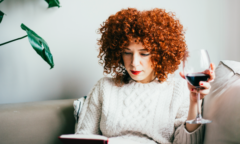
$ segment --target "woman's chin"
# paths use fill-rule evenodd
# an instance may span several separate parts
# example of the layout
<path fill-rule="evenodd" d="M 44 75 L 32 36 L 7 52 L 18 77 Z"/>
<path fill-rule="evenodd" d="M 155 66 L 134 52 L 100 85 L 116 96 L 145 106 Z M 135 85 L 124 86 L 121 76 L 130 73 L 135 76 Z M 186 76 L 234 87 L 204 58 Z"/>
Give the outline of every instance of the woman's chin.
<path fill-rule="evenodd" d="M 141 76 L 135 75 L 132 76 L 131 74 L 131 78 L 136 81 L 138 81 L 136 82 L 141 81 L 145 79 Z"/>

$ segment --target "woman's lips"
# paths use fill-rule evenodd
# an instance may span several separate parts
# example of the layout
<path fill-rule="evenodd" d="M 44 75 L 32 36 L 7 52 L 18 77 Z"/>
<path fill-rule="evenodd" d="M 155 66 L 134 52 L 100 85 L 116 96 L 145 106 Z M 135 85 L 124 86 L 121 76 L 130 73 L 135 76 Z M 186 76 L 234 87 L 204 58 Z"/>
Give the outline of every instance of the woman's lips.
<path fill-rule="evenodd" d="M 131 69 L 132 74 L 137 75 L 142 72 L 140 71 L 132 71 Z"/>

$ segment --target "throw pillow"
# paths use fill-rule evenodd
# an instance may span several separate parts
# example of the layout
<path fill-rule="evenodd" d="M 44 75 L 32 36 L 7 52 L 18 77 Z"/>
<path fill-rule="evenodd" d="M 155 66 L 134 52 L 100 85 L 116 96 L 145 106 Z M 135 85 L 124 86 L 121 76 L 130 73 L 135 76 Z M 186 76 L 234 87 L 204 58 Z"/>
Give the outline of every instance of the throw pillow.
<path fill-rule="evenodd" d="M 227 144 L 240 143 L 240 112 L 239 114 L 240 108 L 240 62 L 225 60 L 226 61 L 221 61 L 216 69 L 216 78 L 211 84 L 212 87 L 210 92 L 204 99 L 203 118 L 207 119 L 212 120 L 212 123 L 206 125 L 204 140 L 204 144 Z"/>

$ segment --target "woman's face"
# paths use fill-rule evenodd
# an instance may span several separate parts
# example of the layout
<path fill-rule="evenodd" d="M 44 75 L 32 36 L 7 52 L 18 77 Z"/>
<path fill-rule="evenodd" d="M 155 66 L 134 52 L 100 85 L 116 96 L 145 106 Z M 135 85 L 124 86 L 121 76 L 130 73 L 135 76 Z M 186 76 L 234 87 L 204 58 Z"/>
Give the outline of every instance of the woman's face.
<path fill-rule="evenodd" d="M 136 43 L 135 40 L 133 40 L 128 47 L 124 49 L 124 52 L 122 56 L 123 58 L 124 65 L 131 78 L 136 81 L 142 83 L 147 83 L 153 80 L 154 78 L 154 72 L 152 67 L 151 56 L 149 52 L 143 47 L 142 43 Z"/>

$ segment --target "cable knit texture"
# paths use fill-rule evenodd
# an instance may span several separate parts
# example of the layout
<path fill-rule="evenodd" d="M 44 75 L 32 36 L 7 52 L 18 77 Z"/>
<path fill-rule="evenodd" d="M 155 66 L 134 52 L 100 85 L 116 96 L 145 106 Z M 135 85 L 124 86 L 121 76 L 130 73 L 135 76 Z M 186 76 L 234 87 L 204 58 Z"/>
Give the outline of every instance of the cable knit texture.
<path fill-rule="evenodd" d="M 140 143 L 149 144 L 169 144 L 173 143 L 178 144 L 198 144 L 202 143 L 202 137 L 204 128 L 203 124 L 193 132 L 189 133 L 185 128 L 184 124 L 187 118 L 189 106 L 189 91 L 187 87 L 187 82 L 181 79 L 175 79 L 173 78 L 165 82 L 160 83 L 156 80 L 152 82 L 144 84 L 133 81 L 120 87 L 115 86 L 112 78 L 105 77 L 100 79 L 88 95 L 79 118 L 77 130 L 76 134 L 94 134 L 103 135 L 107 137 L 129 139 Z"/>

